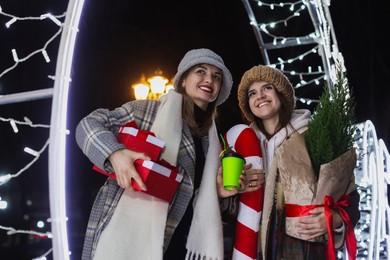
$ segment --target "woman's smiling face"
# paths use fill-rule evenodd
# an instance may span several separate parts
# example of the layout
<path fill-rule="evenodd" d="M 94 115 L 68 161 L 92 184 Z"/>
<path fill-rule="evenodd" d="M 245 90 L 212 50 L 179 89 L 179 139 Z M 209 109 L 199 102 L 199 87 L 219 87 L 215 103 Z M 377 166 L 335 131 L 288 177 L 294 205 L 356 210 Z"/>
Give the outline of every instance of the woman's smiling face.
<path fill-rule="evenodd" d="M 222 71 L 218 68 L 212 65 L 206 64 L 199 64 L 191 68 L 187 76 L 183 81 L 182 87 L 184 87 L 187 94 L 189 96 L 192 98 L 195 104 L 204 110 L 206 110 L 209 103 L 215 101 L 218 96 L 221 87 L 222 81 Z"/>
<path fill-rule="evenodd" d="M 281 107 L 281 103 L 274 86 L 264 81 L 253 82 L 248 91 L 249 102 L 249 106 L 253 114 L 257 117 L 263 120 L 267 120 L 271 119 L 277 122 L 279 119 L 279 111 Z"/>

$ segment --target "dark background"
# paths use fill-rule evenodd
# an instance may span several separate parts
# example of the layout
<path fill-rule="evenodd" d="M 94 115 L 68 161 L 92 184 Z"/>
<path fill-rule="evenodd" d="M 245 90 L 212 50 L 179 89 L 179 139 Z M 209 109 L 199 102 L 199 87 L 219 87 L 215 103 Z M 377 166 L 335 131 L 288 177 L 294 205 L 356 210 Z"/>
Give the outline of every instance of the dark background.
<path fill-rule="evenodd" d="M 67 153 L 67 199 L 69 241 L 73 259 L 79 259 L 86 225 L 93 200 L 105 177 L 92 171 L 91 164 L 75 144 L 74 131 L 79 120 L 98 107 L 114 108 L 134 98 L 131 85 L 139 80 L 141 74 L 151 75 L 159 67 L 168 78 L 173 77 L 180 60 L 187 51 L 194 48 L 209 48 L 220 54 L 233 75 L 234 83 L 232 93 L 227 102 L 220 106 L 218 124 L 219 131 L 223 133 L 231 126 L 242 121 L 236 99 L 237 84 L 245 71 L 255 65 L 264 63 L 242 2 L 238 0 L 162 1 L 111 1 L 96 0 L 85 2 L 76 42 L 69 94 Z M 384 39 L 389 34 L 388 3 L 384 1 L 332 1 L 330 9 L 339 49 L 344 57 L 348 78 L 357 102 L 356 113 L 358 122 L 372 121 L 376 128 L 377 136 L 385 141 L 386 145 L 390 144 L 389 127 L 390 101 L 388 97 L 390 91 L 388 85 L 389 80 L 390 58 L 388 45 Z M 8 212 L 0 212 L 0 225 L 27 228 L 32 228 L 35 220 L 48 218 L 47 165 L 47 150 L 35 165 L 20 177 L 0 187 L 0 196 L 11 201 Z M 46 75 L 55 75 L 55 62 L 60 38 L 48 49 L 52 62 L 46 64 L 40 55 L 0 79 L 0 95 L 53 87 L 53 83 Z M 22 151 L 24 146 L 31 146 L 39 150 L 47 139 L 49 130 L 20 127 L 20 133 L 15 135 L 6 123 L 1 123 L 2 146 L 0 155 L 0 171 L 14 173 L 32 159 Z M 43 39 L 57 30 L 55 26 L 42 26 L 41 30 L 32 29 L 27 25 L 18 22 L 8 30 L 0 28 L 0 72 L 12 64 L 11 48 L 16 48 L 21 57 L 36 46 L 42 46 Z M 50 248 L 50 240 L 22 235 L 8 236 L 0 229 L 0 255 L 15 259 L 32 259 Z M 50 124 L 51 99 L 0 106 L 0 117 L 22 119 L 26 114 L 33 122 Z M 0 0 L 3 11 L 20 16 L 40 15 L 44 12 L 59 14 L 66 10 L 68 1 L 26 1 L 16 0 L 10 1 Z M 9 20 L 0 16 L 0 24 Z M 32 200 L 32 206 L 26 206 L 26 200 Z M 23 30 L 23 37 L 18 33 Z M 25 48 L 27 42 L 30 49 Z"/>

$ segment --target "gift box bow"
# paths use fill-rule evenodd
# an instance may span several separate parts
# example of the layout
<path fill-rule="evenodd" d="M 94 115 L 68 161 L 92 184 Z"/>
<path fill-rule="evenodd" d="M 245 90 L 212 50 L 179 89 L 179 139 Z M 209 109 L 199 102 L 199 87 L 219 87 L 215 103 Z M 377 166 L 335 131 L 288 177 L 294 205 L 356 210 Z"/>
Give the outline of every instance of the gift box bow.
<path fill-rule="evenodd" d="M 140 139 L 156 145 L 162 148 L 164 147 L 165 143 L 165 142 L 157 138 L 153 132 L 148 130 L 139 130 L 135 122 L 133 121 L 132 121 L 123 126 L 120 127 L 119 134 L 129 134 L 134 136 Z"/>
<path fill-rule="evenodd" d="M 135 122 L 132 121 L 120 127 L 118 135 L 118 142 L 122 143 L 128 148 L 134 151 L 139 152 L 143 152 L 150 157 L 152 161 L 157 161 L 163 148 L 164 148 L 165 142 L 157 138 L 154 133 L 148 130 L 139 130 Z"/>
<path fill-rule="evenodd" d="M 321 165 L 318 178 L 314 172 L 306 146 L 304 138 L 301 134 L 293 134 L 275 152 L 275 161 L 283 190 L 286 214 L 285 224 L 286 234 L 303 240 L 307 240 L 313 242 L 325 242 L 325 236 L 311 238 L 306 234 L 300 232 L 298 226 L 299 218 L 307 215 L 309 210 L 315 207 L 324 206 L 326 197 L 331 196 L 335 201 L 339 201 L 342 196 L 348 194 L 356 188 L 354 181 L 354 168 L 356 164 L 356 153 L 354 149 L 350 150 L 328 163 Z M 342 239 L 335 239 L 334 242 L 337 248 L 341 246 Z M 333 229 L 329 229 L 328 232 L 333 232 Z M 341 215 L 341 209 L 337 206 Z"/>
<path fill-rule="evenodd" d="M 137 152 L 142 152 L 151 157 L 151 160 L 135 160 L 134 165 L 140 176 L 147 186 L 148 190 L 143 192 L 148 194 L 170 202 L 175 194 L 177 187 L 182 180 L 183 176 L 179 172 L 178 167 L 173 166 L 163 159 L 158 159 L 160 153 L 165 144 L 165 142 L 155 137 L 154 133 L 148 130 L 139 130 L 135 122 L 131 121 L 120 127 L 118 137 L 118 141 L 130 149 Z M 116 176 L 114 172 L 110 173 L 106 172 L 95 165 L 92 167 L 96 171 L 116 180 Z M 138 183 L 132 179 L 131 185 L 135 190 L 142 191 Z"/>

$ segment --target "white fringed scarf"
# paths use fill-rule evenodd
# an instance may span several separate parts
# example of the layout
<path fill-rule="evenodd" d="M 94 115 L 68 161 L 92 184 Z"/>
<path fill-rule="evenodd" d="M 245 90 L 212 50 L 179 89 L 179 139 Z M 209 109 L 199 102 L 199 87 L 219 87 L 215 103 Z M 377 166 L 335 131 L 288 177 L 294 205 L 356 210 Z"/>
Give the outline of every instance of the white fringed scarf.
<path fill-rule="evenodd" d="M 169 203 L 149 195 L 126 188 L 119 201 L 111 220 L 102 233 L 98 243 L 94 258 L 103 260 L 110 259 L 120 260 L 130 259 L 157 260 L 163 258 L 163 248 L 164 234 Z M 214 122 L 209 132 L 209 145 L 202 179 L 194 210 L 194 214 L 187 242 L 187 254 L 186 259 L 204 259 L 223 260 L 223 232 L 216 187 L 216 178 L 218 169 L 220 165 L 219 154 L 221 150 L 215 123 Z M 181 140 L 178 136 L 182 134 L 182 118 L 181 114 L 182 98 L 181 94 L 171 91 L 160 98 L 161 103 L 151 130 L 159 138 L 165 141 L 166 145 L 161 158 L 176 166 L 179 147 Z"/>

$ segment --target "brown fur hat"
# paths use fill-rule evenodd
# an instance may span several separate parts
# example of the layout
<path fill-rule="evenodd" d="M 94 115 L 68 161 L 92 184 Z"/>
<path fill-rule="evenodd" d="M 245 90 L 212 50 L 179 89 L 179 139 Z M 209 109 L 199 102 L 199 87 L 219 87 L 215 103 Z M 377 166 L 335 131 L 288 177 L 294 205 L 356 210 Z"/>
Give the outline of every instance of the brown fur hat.
<path fill-rule="evenodd" d="M 277 90 L 279 92 L 286 97 L 288 104 L 288 108 L 291 113 L 295 106 L 295 102 L 294 89 L 286 76 L 282 72 L 276 69 L 269 66 L 259 65 L 251 68 L 250 70 L 246 71 L 242 77 L 238 87 L 238 91 L 237 95 L 239 103 L 240 108 L 242 112 L 246 119 L 250 123 L 254 121 L 255 117 L 251 111 L 249 105 L 248 90 L 250 85 L 255 82 L 261 81 L 265 81 L 273 85 Z"/>

